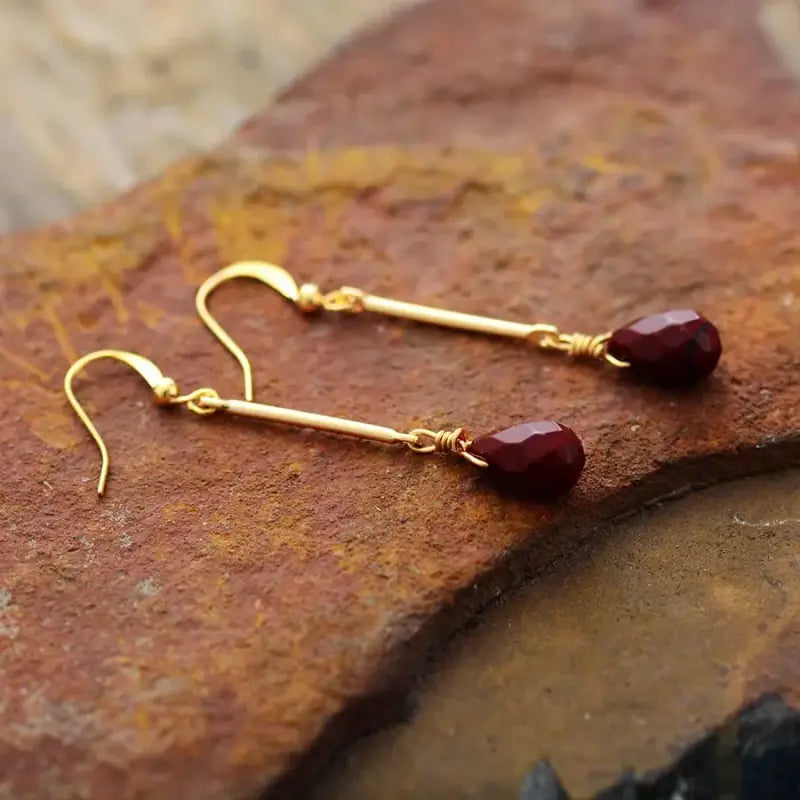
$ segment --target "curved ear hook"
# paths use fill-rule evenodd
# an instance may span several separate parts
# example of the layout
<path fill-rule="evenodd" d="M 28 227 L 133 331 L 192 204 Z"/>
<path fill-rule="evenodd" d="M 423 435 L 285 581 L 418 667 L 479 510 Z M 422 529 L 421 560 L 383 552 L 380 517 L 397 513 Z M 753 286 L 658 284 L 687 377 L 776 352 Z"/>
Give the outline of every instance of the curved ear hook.
<path fill-rule="evenodd" d="M 168 405 L 178 397 L 178 388 L 173 380 L 165 376 L 155 364 L 144 357 L 134 353 L 118 350 L 106 349 L 88 353 L 74 362 L 67 372 L 64 379 L 64 391 L 73 409 L 85 426 L 96 443 L 101 455 L 101 469 L 97 489 L 99 495 L 104 494 L 109 468 L 109 456 L 104 442 L 88 415 L 75 396 L 72 386 L 73 378 L 90 363 L 105 358 L 118 360 L 133 368 L 148 384 L 153 391 L 157 402 Z"/>
<path fill-rule="evenodd" d="M 249 278 L 259 280 L 294 303 L 300 302 L 301 292 L 292 276 L 281 267 L 270 263 L 257 261 L 235 262 L 213 274 L 200 286 L 196 295 L 196 309 L 198 314 L 209 329 L 238 361 L 243 371 L 245 388 L 244 392 L 246 401 L 253 401 L 253 387 L 252 370 L 249 360 L 242 349 L 224 329 L 208 310 L 207 301 L 210 294 L 223 283 L 236 278 Z"/>

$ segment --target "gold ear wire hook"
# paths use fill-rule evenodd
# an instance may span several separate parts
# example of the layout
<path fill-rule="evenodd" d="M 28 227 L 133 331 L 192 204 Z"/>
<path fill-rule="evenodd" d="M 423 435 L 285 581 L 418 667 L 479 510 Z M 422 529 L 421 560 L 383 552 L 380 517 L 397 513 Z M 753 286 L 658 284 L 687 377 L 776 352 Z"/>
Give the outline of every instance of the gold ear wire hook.
<path fill-rule="evenodd" d="M 175 381 L 167 376 L 149 359 L 128 351 L 105 349 L 85 354 L 71 365 L 64 378 L 64 391 L 73 409 L 85 426 L 95 442 L 101 455 L 101 469 L 97 488 L 98 496 L 104 493 L 109 471 L 109 455 L 103 439 L 75 395 L 72 385 L 74 378 L 90 363 L 105 358 L 118 360 L 135 370 L 150 386 L 157 404 L 166 406 L 183 405 L 193 413 L 204 416 L 219 412 L 357 437 L 361 439 L 390 444 L 402 444 L 419 453 L 452 453 L 479 467 L 487 467 L 486 459 L 470 451 L 472 442 L 461 427 L 451 431 L 435 431 L 427 429 L 416 429 L 406 432 L 380 425 L 236 399 L 222 399 L 212 387 L 202 387 L 181 395 Z"/>
<path fill-rule="evenodd" d="M 315 283 L 305 283 L 299 286 L 288 272 L 279 266 L 265 262 L 245 261 L 227 266 L 208 278 L 200 287 L 196 296 L 196 308 L 201 319 L 238 361 L 244 374 L 245 396 L 248 401 L 253 401 L 252 366 L 243 351 L 208 311 L 207 300 L 211 292 L 221 284 L 234 278 L 245 277 L 256 279 L 267 285 L 292 302 L 302 312 L 323 311 L 353 313 L 370 312 L 407 320 L 485 334 L 527 340 L 542 349 L 562 352 L 569 356 L 588 357 L 607 362 L 618 368 L 627 368 L 629 364 L 616 358 L 609 352 L 607 345 L 613 333 L 607 332 L 596 335 L 563 332 L 555 325 L 545 322 L 523 323 L 413 303 L 375 295 L 354 287 L 344 286 L 324 294 Z"/>
<path fill-rule="evenodd" d="M 207 303 L 209 295 L 220 285 L 230 280 L 240 278 L 250 278 L 262 282 L 286 298 L 295 303 L 300 301 L 301 294 L 295 281 L 287 271 L 280 267 L 271 263 L 255 261 L 246 261 L 233 263 L 210 276 L 200 287 L 196 295 L 196 309 L 203 322 L 237 360 L 242 369 L 244 378 L 244 394 L 246 400 L 252 401 L 254 396 L 252 370 L 249 360 L 242 349 L 213 316 L 208 309 Z"/>
<path fill-rule="evenodd" d="M 75 395 L 72 386 L 73 380 L 89 363 L 106 358 L 120 361 L 135 370 L 148 384 L 152 388 L 157 403 L 170 404 L 179 400 L 177 386 L 173 380 L 165 376 L 155 364 L 146 358 L 137 354 L 121 350 L 105 349 L 86 354 L 71 365 L 64 378 L 64 391 L 72 407 L 91 435 L 100 451 L 101 459 L 101 469 L 97 489 L 99 495 L 104 494 L 109 468 L 109 456 L 105 443 L 86 412 Z"/>

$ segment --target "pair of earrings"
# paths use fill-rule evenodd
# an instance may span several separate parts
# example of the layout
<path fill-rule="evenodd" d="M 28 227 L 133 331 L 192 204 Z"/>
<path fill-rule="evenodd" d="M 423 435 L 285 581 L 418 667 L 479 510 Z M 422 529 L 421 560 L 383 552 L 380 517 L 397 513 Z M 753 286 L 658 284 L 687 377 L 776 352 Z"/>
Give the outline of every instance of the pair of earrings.
<path fill-rule="evenodd" d="M 196 293 L 196 309 L 203 322 L 240 363 L 244 377 L 244 399 L 226 399 L 211 387 L 198 388 L 186 394 L 150 360 L 138 354 L 119 350 L 97 350 L 78 359 L 65 374 L 64 387 L 69 402 L 92 436 L 102 456 L 98 492 L 103 495 L 109 470 L 109 455 L 102 438 L 76 397 L 72 385 L 74 377 L 90 363 L 103 358 L 117 359 L 135 370 L 149 384 L 157 405 L 180 405 L 201 416 L 220 412 L 357 437 L 375 442 L 404 445 L 418 453 L 450 453 L 482 469 L 502 487 L 524 497 L 548 498 L 569 490 L 578 480 L 586 460 L 581 440 L 569 427 L 553 421 L 530 421 L 472 439 L 461 426 L 452 430 L 415 429 L 405 432 L 378 425 L 254 402 L 252 368 L 245 353 L 208 310 L 208 296 L 228 279 L 249 278 L 261 281 L 307 313 L 324 311 L 352 313 L 370 312 L 457 329 L 526 340 L 541 349 L 603 361 L 620 370 L 629 370 L 662 385 L 686 385 L 711 374 L 721 355 L 721 341 L 716 327 L 694 311 L 680 310 L 644 317 L 616 330 L 595 335 L 563 332 L 549 323 L 519 323 L 384 298 L 347 286 L 324 294 L 315 284 L 298 285 L 289 273 L 274 264 L 247 261 L 229 265 L 208 278 Z"/>

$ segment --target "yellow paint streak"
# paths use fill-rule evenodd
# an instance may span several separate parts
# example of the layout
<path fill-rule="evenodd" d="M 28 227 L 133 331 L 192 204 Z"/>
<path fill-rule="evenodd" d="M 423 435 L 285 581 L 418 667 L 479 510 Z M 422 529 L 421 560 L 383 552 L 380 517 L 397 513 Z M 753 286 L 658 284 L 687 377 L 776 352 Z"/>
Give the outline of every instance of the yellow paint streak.
<path fill-rule="evenodd" d="M 579 161 L 581 165 L 591 170 L 603 174 L 618 175 L 642 174 L 642 167 L 610 159 L 600 153 L 596 153 L 585 157 Z"/>
<path fill-rule="evenodd" d="M 275 205 L 269 208 L 269 213 L 265 213 L 264 203 L 245 197 L 233 197 L 218 201 L 210 206 L 210 219 L 214 229 L 216 241 L 222 261 L 226 263 L 253 258 L 280 263 L 284 260 L 286 253 L 286 231 L 289 224 L 288 212 Z M 275 229 L 279 232 L 276 236 Z"/>
<path fill-rule="evenodd" d="M 788 290 L 800 286 L 800 265 L 770 269 L 756 275 L 754 283 L 760 290 Z"/>
<path fill-rule="evenodd" d="M 509 178 L 515 177 L 526 171 L 530 166 L 525 159 L 519 156 L 511 155 L 498 155 L 492 159 L 492 172 L 496 177 Z"/>
<path fill-rule="evenodd" d="M 717 180 L 724 168 L 724 163 L 716 147 L 710 139 L 708 128 L 694 116 L 686 127 L 686 134 L 696 153 L 702 165 L 703 174 L 702 183 L 710 183 Z"/>
<path fill-rule="evenodd" d="M 162 309 L 152 304 L 140 301 L 137 306 L 138 316 L 147 327 L 152 330 L 156 329 L 159 324 L 166 316 L 166 312 Z"/>
<path fill-rule="evenodd" d="M 197 508 L 191 504 L 181 501 L 173 503 L 165 504 L 162 509 L 162 513 L 165 519 L 170 523 L 174 523 L 187 514 L 197 514 Z"/>
<path fill-rule="evenodd" d="M 225 532 L 219 533 L 211 533 L 211 540 L 216 548 L 226 550 L 230 549 L 232 542 L 230 535 Z"/>
<path fill-rule="evenodd" d="M 75 422 L 72 417 L 60 411 L 54 410 L 43 410 L 45 411 L 26 413 L 25 418 L 32 433 L 44 443 L 58 450 L 68 449 L 72 447 L 81 439 L 76 428 Z"/>
<path fill-rule="evenodd" d="M 100 282 L 109 299 L 116 316 L 118 322 L 123 323 L 127 321 L 130 316 L 124 300 L 123 294 L 112 277 L 108 272 L 106 267 L 102 264 L 98 264 L 98 270 L 100 277 Z"/>
<path fill-rule="evenodd" d="M 139 732 L 139 737 L 142 742 L 147 742 L 150 737 L 150 732 L 152 725 L 151 716 L 149 707 L 141 703 L 137 708 L 136 713 L 136 725 Z"/>
<path fill-rule="evenodd" d="M 43 309 L 43 315 L 45 320 L 49 323 L 56 341 L 62 353 L 70 364 L 77 360 L 78 356 L 77 352 L 71 342 L 68 333 L 61 320 L 56 312 L 53 299 L 49 298 L 44 302 Z"/>
<path fill-rule="evenodd" d="M 182 278 L 185 285 L 193 286 L 200 282 L 201 278 L 199 272 L 195 266 L 194 260 L 186 245 L 186 238 L 183 232 L 183 216 L 180 204 L 180 194 L 176 192 L 167 198 L 162 206 L 163 220 L 164 227 L 178 254 Z"/>
<path fill-rule="evenodd" d="M 308 147 L 304 162 L 306 176 L 310 185 L 318 184 L 320 180 L 321 170 L 321 153 L 318 144 L 314 143 Z"/>
<path fill-rule="evenodd" d="M 514 207 L 517 212 L 527 215 L 532 215 L 536 213 L 543 207 L 557 199 L 555 194 L 549 190 L 544 189 L 530 193 L 520 195 L 515 202 Z"/>
<path fill-rule="evenodd" d="M 49 379 L 49 375 L 30 362 L 20 356 L 13 353 L 4 348 L 0 347 L 0 357 L 4 359 L 8 362 L 22 369 L 29 374 L 44 382 Z"/>

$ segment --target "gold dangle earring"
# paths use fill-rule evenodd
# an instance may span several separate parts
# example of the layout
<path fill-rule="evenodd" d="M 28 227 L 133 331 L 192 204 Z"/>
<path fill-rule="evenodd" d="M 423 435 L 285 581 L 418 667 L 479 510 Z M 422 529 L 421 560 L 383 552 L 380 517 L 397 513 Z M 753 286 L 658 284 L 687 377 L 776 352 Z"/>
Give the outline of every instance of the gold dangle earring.
<path fill-rule="evenodd" d="M 347 286 L 325 293 L 315 284 L 308 283 L 297 286 L 294 279 L 281 267 L 263 262 L 252 261 L 236 263 L 224 268 L 207 279 L 197 294 L 197 310 L 206 323 L 236 357 L 244 369 L 247 358 L 209 314 L 205 304 L 208 294 L 221 283 L 234 277 L 248 277 L 260 280 L 291 301 L 303 312 L 329 311 L 353 314 L 368 312 L 467 331 L 526 340 L 543 350 L 559 352 L 568 356 L 594 358 L 621 370 L 627 369 L 655 383 L 667 386 L 688 385 L 708 375 L 715 369 L 721 355 L 722 347 L 718 330 L 709 320 L 692 310 L 675 310 L 642 317 L 615 330 L 597 334 L 567 333 L 547 322 L 521 323 L 411 303 L 371 294 L 357 288 Z"/>
<path fill-rule="evenodd" d="M 571 428 L 549 419 L 522 423 L 471 439 L 462 428 L 437 432 L 427 429 L 417 429 L 401 435 L 414 437 L 413 441 L 402 439 L 413 450 L 420 453 L 441 452 L 454 452 L 477 466 L 487 468 L 487 473 L 503 488 L 524 496 L 547 497 L 566 492 L 577 482 L 585 463 L 585 455 L 581 441 Z M 254 397 L 252 367 L 245 352 L 209 311 L 208 300 L 213 291 L 227 281 L 239 278 L 252 278 L 260 281 L 305 310 L 317 308 L 318 287 L 310 285 L 298 286 L 290 274 L 279 266 L 263 262 L 236 262 L 216 272 L 201 285 L 196 295 L 196 310 L 207 327 L 238 361 L 243 372 L 245 401 L 252 404 Z M 358 431 L 362 423 L 347 422 L 348 429 L 327 427 L 323 430 L 361 435 Z M 304 425 L 299 416 L 290 420 L 272 420 Z M 338 305 L 339 299 L 331 299 L 328 305 Z M 393 441 L 398 441 L 396 431 L 392 431 Z"/>
<path fill-rule="evenodd" d="M 182 406 L 201 416 L 220 412 L 349 436 L 380 443 L 404 445 L 416 453 L 451 453 L 485 470 L 504 486 L 527 497 L 543 497 L 566 491 L 576 482 L 584 464 L 584 452 L 579 439 L 570 429 L 553 422 L 522 423 L 497 434 L 471 439 L 461 427 L 446 432 L 419 428 L 404 432 L 383 426 L 242 400 L 222 398 L 212 387 L 202 387 L 182 395 L 174 380 L 164 375 L 156 364 L 139 354 L 120 350 L 105 349 L 89 353 L 75 361 L 65 375 L 64 389 L 70 404 L 89 432 L 101 454 L 101 469 L 97 489 L 99 496 L 104 494 L 109 471 L 109 454 L 103 439 L 74 393 L 73 380 L 90 363 L 103 359 L 118 360 L 135 370 L 151 388 L 155 404 L 163 406 Z"/>

